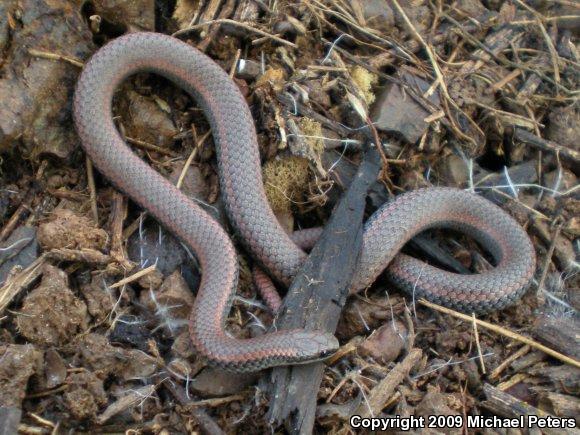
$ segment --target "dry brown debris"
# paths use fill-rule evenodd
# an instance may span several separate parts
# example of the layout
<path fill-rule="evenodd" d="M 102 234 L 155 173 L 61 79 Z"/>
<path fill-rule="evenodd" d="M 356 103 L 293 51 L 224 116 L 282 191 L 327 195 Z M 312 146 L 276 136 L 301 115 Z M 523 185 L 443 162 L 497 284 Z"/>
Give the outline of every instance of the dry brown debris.
<path fill-rule="evenodd" d="M 215 0 L 160 2 L 149 0 L 94 0 L 81 7 L 67 0 L 9 0 L 0 3 L 0 197 L 2 284 L 0 288 L 0 405 L 20 408 L 22 433 L 46 433 L 61 430 L 140 431 L 144 433 L 220 432 L 270 433 L 266 412 L 271 401 L 255 383 L 257 376 L 233 376 L 208 369 L 193 350 L 185 325 L 201 277 L 193 254 L 119 195 L 76 152 L 78 140 L 70 119 L 72 93 L 79 69 L 96 47 L 126 31 L 153 29 L 177 36 L 208 54 L 233 76 L 251 106 L 261 147 L 265 188 L 272 207 L 288 229 L 323 225 L 357 169 L 362 144 L 370 139 L 382 143 L 384 175 L 370 190 L 369 207 L 379 207 L 390 195 L 421 187 L 444 185 L 473 190 L 504 208 L 528 231 L 538 254 L 538 271 L 530 292 L 515 307 L 485 317 L 486 323 L 404 297 L 383 280 L 346 304 L 337 333 L 343 346 L 325 370 L 318 397 L 317 432 L 349 433 L 348 419 L 352 415 L 451 415 L 549 413 L 559 417 L 576 416 L 580 391 L 574 336 L 580 306 L 578 265 L 580 136 L 578 27 L 580 10 L 573 2 L 374 0 L 235 1 Z M 137 153 L 224 223 L 208 123 L 186 94 L 162 80 L 141 75 L 126 81 L 114 102 L 115 121 Z M 471 242 L 453 233 L 439 232 L 418 238 L 407 247 L 412 253 L 443 264 L 457 273 L 488 268 L 487 257 Z M 265 333 L 273 317 L 256 297 L 249 276 L 252 260 L 241 256 L 242 284 L 228 323 L 232 335 L 247 336 Z M 35 231 L 42 253 L 31 240 L 32 257 L 24 260 L 21 238 L 34 238 Z M 368 134 L 372 122 L 378 135 Z"/>

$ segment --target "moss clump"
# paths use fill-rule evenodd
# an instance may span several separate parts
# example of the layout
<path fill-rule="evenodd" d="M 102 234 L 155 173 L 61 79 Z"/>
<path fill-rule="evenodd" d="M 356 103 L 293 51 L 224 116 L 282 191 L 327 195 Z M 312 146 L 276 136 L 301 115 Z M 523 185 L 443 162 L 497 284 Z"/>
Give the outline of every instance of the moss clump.
<path fill-rule="evenodd" d="M 303 158 L 292 156 L 268 161 L 263 167 L 263 176 L 264 186 L 268 200 L 272 208 L 275 213 L 282 213 L 290 211 L 292 202 L 297 202 L 302 201 L 309 178 L 309 172 L 308 161 Z"/>
<path fill-rule="evenodd" d="M 322 127 L 320 123 L 309 118 L 303 117 L 299 123 L 300 129 L 306 137 L 304 138 L 305 140 L 311 148 L 313 155 L 319 158 L 324 150 L 324 144 L 323 140 Z"/>
<path fill-rule="evenodd" d="M 376 84 L 378 81 L 377 75 L 370 72 L 364 68 L 360 66 L 356 66 L 351 69 L 350 73 L 352 78 L 354 82 L 360 90 L 365 99 L 368 106 L 373 103 L 375 99 L 375 95 L 372 91 L 372 86 Z"/>

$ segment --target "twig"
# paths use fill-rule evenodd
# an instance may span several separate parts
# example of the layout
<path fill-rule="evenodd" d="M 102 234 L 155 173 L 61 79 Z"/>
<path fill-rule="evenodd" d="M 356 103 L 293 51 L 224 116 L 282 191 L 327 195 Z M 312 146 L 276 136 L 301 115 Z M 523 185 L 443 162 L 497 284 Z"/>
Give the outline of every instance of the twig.
<path fill-rule="evenodd" d="M 86 156 L 87 183 L 89 189 L 91 210 L 95 224 L 97 225 L 99 224 L 97 203 L 96 192 L 96 186 L 95 184 L 93 167 L 92 163 L 87 154 Z"/>
<path fill-rule="evenodd" d="M 108 287 L 111 289 L 117 288 L 134 281 L 154 271 L 156 267 L 155 265 L 152 265 L 148 267 L 137 272 L 130 276 L 120 280 Z"/>
<path fill-rule="evenodd" d="M 565 147 L 555 142 L 544 139 L 533 134 L 523 129 L 515 127 L 514 132 L 514 139 L 518 140 L 538 149 L 558 154 L 562 157 L 572 161 L 573 164 L 577 165 L 580 160 L 580 152 L 567 147 Z"/>
<path fill-rule="evenodd" d="M 229 25 L 240 27 L 260 35 L 271 39 L 284 45 L 289 46 L 293 48 L 298 48 L 297 45 L 289 41 L 256 28 L 249 25 L 250 24 L 243 23 L 230 19 L 220 18 L 195 25 L 188 28 L 177 31 L 172 36 L 176 37 L 180 37 L 198 29 L 213 24 L 231 24 Z"/>
<path fill-rule="evenodd" d="M 472 321 L 475 340 L 479 358 L 480 365 L 482 373 L 482 374 L 486 374 L 486 370 L 480 344 L 479 335 L 477 325 L 476 318 L 474 313 L 472 313 Z"/>
<path fill-rule="evenodd" d="M 34 49 L 30 48 L 27 52 L 32 56 L 46 59 L 55 60 L 62 60 L 67 62 L 77 67 L 81 68 L 84 66 L 83 62 L 75 58 L 55 53 L 47 52 Z"/>
<path fill-rule="evenodd" d="M 125 136 L 125 140 L 131 144 L 143 149 L 159 153 L 159 154 L 166 155 L 174 158 L 177 154 L 172 151 L 144 141 L 137 139 Z"/>
<path fill-rule="evenodd" d="M 215 398 L 208 399 L 192 402 L 187 403 L 187 408 L 200 407 L 217 407 L 222 405 L 228 403 L 236 401 L 241 401 L 245 399 L 245 396 L 241 394 L 231 395 L 231 396 Z"/>
<path fill-rule="evenodd" d="M 494 380 L 498 378 L 504 370 L 516 360 L 528 353 L 530 349 L 530 345 L 524 345 L 516 352 L 507 358 L 491 372 L 489 376 L 489 380 Z"/>
<path fill-rule="evenodd" d="M 475 322 L 480 326 L 505 336 L 512 339 L 529 345 L 534 348 L 539 350 L 567 364 L 580 368 L 580 362 L 574 359 L 564 355 L 537 342 L 536 341 L 507 329 L 479 319 L 475 319 Z M 440 312 L 450 315 L 468 322 L 472 322 L 473 321 L 472 317 L 456 311 L 428 301 L 420 298 L 419 303 Z"/>
<path fill-rule="evenodd" d="M 540 296 L 541 292 L 543 291 L 544 285 L 555 248 L 557 240 L 564 222 L 562 220 L 555 228 L 549 248 L 545 258 L 541 276 L 537 287 L 536 296 Z"/>
<path fill-rule="evenodd" d="M 422 350 L 415 348 L 410 351 L 408 355 L 390 371 L 388 375 L 377 384 L 370 392 L 368 398 L 368 407 L 362 404 L 358 408 L 355 413 L 364 417 L 374 416 L 379 415 L 388 399 L 392 396 L 395 390 L 408 375 L 412 369 L 422 357 Z"/>

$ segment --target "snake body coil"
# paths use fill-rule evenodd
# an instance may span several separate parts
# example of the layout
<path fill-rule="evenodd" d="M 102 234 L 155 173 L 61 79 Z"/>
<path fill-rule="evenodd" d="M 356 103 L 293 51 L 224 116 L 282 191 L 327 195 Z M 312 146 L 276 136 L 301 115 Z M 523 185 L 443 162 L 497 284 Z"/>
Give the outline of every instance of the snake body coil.
<path fill-rule="evenodd" d="M 117 38 L 99 50 L 85 66 L 77 85 L 74 101 L 74 121 L 84 149 L 101 173 L 194 250 L 202 270 L 202 279 L 190 320 L 190 335 L 195 348 L 213 364 L 235 371 L 251 371 L 273 366 L 312 361 L 328 356 L 339 347 L 336 338 L 326 333 L 300 330 L 282 331 L 244 340 L 230 337 L 223 331 L 237 284 L 238 270 L 235 249 L 222 227 L 197 205 L 133 153 L 120 136 L 113 122 L 112 99 L 117 86 L 129 76 L 138 72 L 151 72 L 164 76 L 189 93 L 201 107 L 211 126 L 218 159 L 221 191 L 231 221 L 249 250 L 273 276 L 282 282 L 289 283 L 306 257 L 279 225 L 267 201 L 262 183 L 260 160 L 254 124 L 248 107 L 238 88 L 224 71 L 207 56 L 185 43 L 166 35 L 151 33 L 135 33 Z M 488 201 L 461 190 L 446 188 L 431 188 L 414 191 L 398 197 L 381 208 L 366 223 L 359 271 L 353 281 L 353 292 L 368 287 L 386 267 L 388 276 L 405 291 L 463 311 L 483 312 L 501 308 L 513 302 L 523 294 L 535 270 L 535 254 L 529 238 L 515 220 Z M 446 272 L 399 253 L 403 245 L 418 233 L 431 227 L 445 227 L 459 230 L 475 238 L 491 253 L 498 265 L 493 269 L 477 275 L 460 275 Z"/>

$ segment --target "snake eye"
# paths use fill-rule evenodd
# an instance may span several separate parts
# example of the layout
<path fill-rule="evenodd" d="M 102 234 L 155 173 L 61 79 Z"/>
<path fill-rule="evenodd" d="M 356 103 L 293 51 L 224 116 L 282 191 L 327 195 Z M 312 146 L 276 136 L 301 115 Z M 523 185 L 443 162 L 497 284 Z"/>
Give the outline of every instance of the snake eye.
<path fill-rule="evenodd" d="M 320 352 L 319 358 L 321 359 L 325 359 L 335 354 L 336 353 L 338 349 L 330 348 L 328 349 L 326 349 Z"/>

